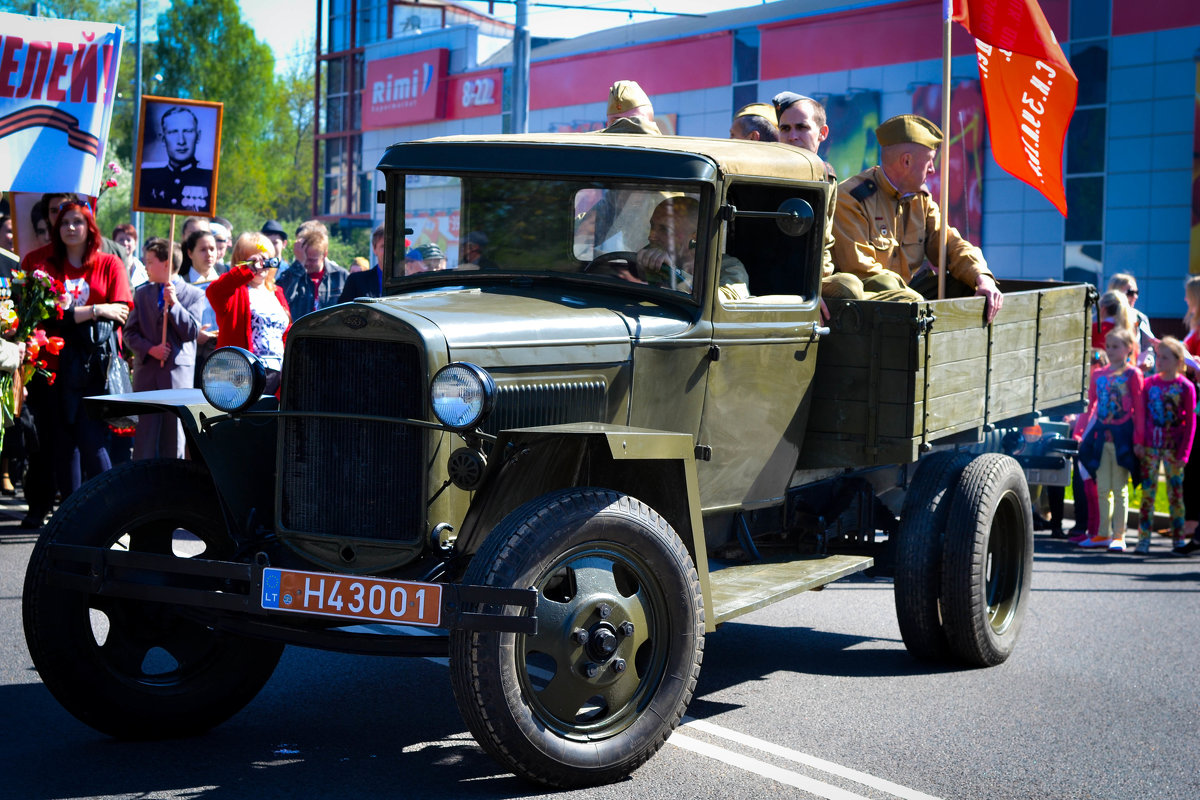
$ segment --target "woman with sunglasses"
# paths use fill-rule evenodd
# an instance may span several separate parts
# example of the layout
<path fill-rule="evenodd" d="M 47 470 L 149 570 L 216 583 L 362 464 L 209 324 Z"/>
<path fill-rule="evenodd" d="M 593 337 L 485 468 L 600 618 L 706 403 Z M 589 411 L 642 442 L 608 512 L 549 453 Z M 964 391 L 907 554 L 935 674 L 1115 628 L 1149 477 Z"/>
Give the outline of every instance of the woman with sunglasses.
<path fill-rule="evenodd" d="M 36 374 L 29 384 L 29 404 L 33 412 L 39 441 L 39 456 L 30 458 L 26 495 L 30 511 L 21 527 L 40 527 L 51 508 L 56 487 L 64 499 L 85 480 L 112 467 L 105 443 L 108 429 L 104 422 L 89 418 L 81 399 L 105 392 L 109 357 L 120 357 L 120 329 L 128 315 L 132 300 L 128 274 L 119 257 L 101 252 L 102 238 L 89 205 L 71 198 L 51 211 L 50 245 L 31 254 L 23 265 L 27 273 L 39 268 L 61 281 L 66 289 L 58 304 L 63 313 L 62 320 L 49 319 L 43 324 L 49 334 L 62 336 L 65 343 L 57 359 L 47 353 L 46 360 L 56 379 L 52 384 Z"/>

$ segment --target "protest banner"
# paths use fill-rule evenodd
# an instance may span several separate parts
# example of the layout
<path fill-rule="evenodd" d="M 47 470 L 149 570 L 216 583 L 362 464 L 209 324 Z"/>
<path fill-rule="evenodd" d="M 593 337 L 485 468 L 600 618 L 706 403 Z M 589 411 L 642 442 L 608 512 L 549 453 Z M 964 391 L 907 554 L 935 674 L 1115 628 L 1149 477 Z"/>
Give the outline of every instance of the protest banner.
<path fill-rule="evenodd" d="M 103 171 L 104 154 L 110 128 L 124 29 L 114 24 L 52 19 L 0 13 L 0 188 L 20 192 L 68 191 L 96 197 Z"/>

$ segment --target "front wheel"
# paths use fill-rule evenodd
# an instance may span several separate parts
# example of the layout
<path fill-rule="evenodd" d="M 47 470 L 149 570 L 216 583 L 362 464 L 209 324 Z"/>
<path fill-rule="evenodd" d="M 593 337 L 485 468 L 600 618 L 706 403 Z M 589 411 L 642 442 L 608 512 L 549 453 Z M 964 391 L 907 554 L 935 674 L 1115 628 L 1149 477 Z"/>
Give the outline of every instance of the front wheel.
<path fill-rule="evenodd" d="M 701 665 L 704 637 L 704 614 L 698 574 L 687 551 L 671 526 L 650 508 L 630 496 L 599 489 L 569 489 L 538 498 L 511 513 L 489 536 L 467 570 L 465 584 L 537 589 L 538 632 L 534 635 L 456 630 L 451 635 L 451 675 L 456 701 L 471 732 L 488 753 L 521 777 L 553 787 L 576 787 L 611 782 L 627 776 L 660 748 L 680 720 L 692 696 Z"/>
<path fill-rule="evenodd" d="M 65 544 L 192 558 L 228 559 L 234 553 L 221 516 L 217 494 L 207 471 L 193 462 L 177 460 L 132 461 L 101 474 L 72 494 L 57 512 L 35 546 L 26 574 L 23 599 L 24 630 L 31 657 L 46 687 L 69 712 L 94 729 L 118 738 L 157 739 L 198 734 L 220 723 L 245 706 L 269 679 L 283 650 L 283 645 L 222 633 L 182 614 L 170 604 L 91 594 L 54 586 L 51 546 Z"/>

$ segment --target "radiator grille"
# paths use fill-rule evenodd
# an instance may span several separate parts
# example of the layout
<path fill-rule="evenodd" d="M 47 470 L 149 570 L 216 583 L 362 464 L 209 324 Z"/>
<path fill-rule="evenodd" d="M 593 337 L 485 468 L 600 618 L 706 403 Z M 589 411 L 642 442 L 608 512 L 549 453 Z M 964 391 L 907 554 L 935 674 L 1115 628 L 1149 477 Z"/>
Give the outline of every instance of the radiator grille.
<path fill-rule="evenodd" d="M 486 423 L 486 429 L 492 433 L 505 429 L 589 421 L 604 421 L 606 383 L 601 380 L 563 381 L 541 384 L 499 385 L 494 411 Z"/>
<path fill-rule="evenodd" d="M 390 423 L 329 419 L 284 417 L 281 520 L 285 529 L 302 533 L 414 542 L 424 529 L 424 430 Z M 302 338 L 289 343 L 285 410 L 330 413 L 350 413 L 422 419 L 426 390 L 419 349 L 411 344 L 351 339 Z"/>

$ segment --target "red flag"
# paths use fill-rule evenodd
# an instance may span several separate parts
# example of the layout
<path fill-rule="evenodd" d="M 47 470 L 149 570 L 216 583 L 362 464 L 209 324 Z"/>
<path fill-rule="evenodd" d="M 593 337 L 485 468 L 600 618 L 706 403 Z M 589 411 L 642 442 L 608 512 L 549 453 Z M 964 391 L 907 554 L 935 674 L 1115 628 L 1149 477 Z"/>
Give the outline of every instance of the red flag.
<path fill-rule="evenodd" d="M 1063 142 L 1076 104 L 1078 81 L 1036 0 L 953 0 L 953 20 L 963 25 L 976 39 L 977 57 L 994 158 L 999 166 L 1040 191 L 1065 217 L 1067 209 L 1062 173 Z"/>

